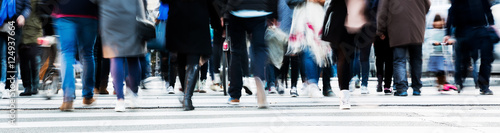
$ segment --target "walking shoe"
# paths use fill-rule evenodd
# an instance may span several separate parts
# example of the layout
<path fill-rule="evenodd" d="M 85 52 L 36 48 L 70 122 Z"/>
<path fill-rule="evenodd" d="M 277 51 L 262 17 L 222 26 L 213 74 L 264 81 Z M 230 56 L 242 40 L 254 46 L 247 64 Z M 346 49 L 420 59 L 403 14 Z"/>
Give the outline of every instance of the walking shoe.
<path fill-rule="evenodd" d="M 201 84 L 199 80 L 196 82 L 195 88 L 193 92 L 199 92 L 201 87 Z"/>
<path fill-rule="evenodd" d="M 307 88 L 307 84 L 304 83 L 301 89 L 301 95 L 305 96 L 309 95 L 309 90 Z"/>
<path fill-rule="evenodd" d="M 269 89 L 269 94 L 276 94 L 277 92 L 277 88 L 275 86 L 271 86 Z"/>
<path fill-rule="evenodd" d="M 232 97 L 228 99 L 228 104 L 233 105 L 239 105 L 240 102 L 239 99 L 233 98 Z"/>
<path fill-rule="evenodd" d="M 18 95 L 20 96 L 31 96 L 33 95 L 29 92 L 23 92 Z"/>
<path fill-rule="evenodd" d="M 321 89 L 319 89 L 318 85 L 314 84 L 310 84 L 308 85 L 309 97 L 312 98 L 320 98 L 324 97 L 321 91 Z"/>
<path fill-rule="evenodd" d="M 443 90 L 447 91 L 452 90 L 458 91 L 458 88 L 456 86 L 449 84 L 444 84 L 443 86 Z"/>
<path fill-rule="evenodd" d="M 382 85 L 378 84 L 380 85 L 377 85 L 377 92 L 383 92 Z"/>
<path fill-rule="evenodd" d="M 419 91 L 413 91 L 413 96 L 420 96 L 421 94 L 421 92 Z"/>
<path fill-rule="evenodd" d="M 335 96 L 335 95 L 331 89 L 332 88 L 328 86 L 324 86 L 323 89 L 323 96 L 328 97 Z"/>
<path fill-rule="evenodd" d="M 167 89 L 167 93 L 170 94 L 175 94 L 174 89 L 172 86 L 169 86 Z"/>
<path fill-rule="evenodd" d="M 129 104 L 131 108 L 133 108 L 137 107 L 138 103 L 137 105 L 139 98 L 137 93 L 134 93 L 130 98 L 130 104 Z"/>
<path fill-rule="evenodd" d="M 89 106 L 94 105 L 92 104 L 96 101 L 95 100 L 94 98 L 85 98 L 84 96 L 83 101 L 83 105 L 85 106 Z"/>
<path fill-rule="evenodd" d="M 73 105 L 73 101 L 69 102 L 63 102 L 63 103 L 60 107 L 59 109 L 62 111 L 67 112 L 74 111 Z"/>
<path fill-rule="evenodd" d="M 143 89 L 147 89 L 145 85 L 144 80 L 143 79 L 141 82 L 140 80 L 140 88 Z"/>
<path fill-rule="evenodd" d="M 389 88 L 384 88 L 384 93 L 387 95 L 391 95 L 392 94 L 392 90 Z"/>
<path fill-rule="evenodd" d="M 206 83 L 206 80 L 202 80 L 204 81 L 201 81 L 201 86 L 199 86 L 199 93 L 206 93 L 205 87 Z"/>
<path fill-rule="evenodd" d="M 357 79 L 355 83 L 355 88 L 360 88 L 361 87 L 361 83 L 359 79 Z"/>
<path fill-rule="evenodd" d="M 297 88 L 296 87 L 292 87 L 290 91 L 290 93 L 291 97 L 295 97 L 299 96 L 297 92 Z"/>
<path fill-rule="evenodd" d="M 264 82 L 258 77 L 253 78 L 255 79 L 256 86 L 257 92 L 256 97 L 257 95 L 257 99 L 258 109 L 264 109 L 268 108 L 268 105 L 266 96 L 264 88 Z"/>
<path fill-rule="evenodd" d="M 369 94 L 369 89 L 368 91 L 367 86 L 362 86 L 361 89 L 361 94 Z"/>
<path fill-rule="evenodd" d="M 116 101 L 115 111 L 118 112 L 125 112 L 125 101 L 122 99 Z"/>
<path fill-rule="evenodd" d="M 405 90 L 405 92 L 396 91 L 394 94 L 394 96 L 408 96 L 408 94 Z"/>
<path fill-rule="evenodd" d="M 339 95 L 340 100 L 339 109 L 344 110 L 349 110 L 351 108 L 350 99 L 350 92 L 347 90 L 341 90 L 340 97 Z"/>
<path fill-rule="evenodd" d="M 355 88 L 354 86 L 356 85 L 352 84 L 350 85 L 349 86 L 349 92 L 354 92 Z"/>
<path fill-rule="evenodd" d="M 2 99 L 10 99 L 11 98 L 10 91 L 11 90 L 6 89 L 2 91 Z"/>
<path fill-rule="evenodd" d="M 220 74 L 218 73 L 214 73 L 214 79 L 212 79 L 212 83 L 215 84 L 220 84 L 221 80 L 220 82 Z"/>
<path fill-rule="evenodd" d="M 489 90 L 482 91 L 481 90 L 480 95 L 493 95 L 493 92 L 492 91 L 488 89 Z"/>
<path fill-rule="evenodd" d="M 253 94 L 253 93 L 248 87 L 244 86 L 242 88 L 244 89 L 246 94 L 249 96 Z"/>

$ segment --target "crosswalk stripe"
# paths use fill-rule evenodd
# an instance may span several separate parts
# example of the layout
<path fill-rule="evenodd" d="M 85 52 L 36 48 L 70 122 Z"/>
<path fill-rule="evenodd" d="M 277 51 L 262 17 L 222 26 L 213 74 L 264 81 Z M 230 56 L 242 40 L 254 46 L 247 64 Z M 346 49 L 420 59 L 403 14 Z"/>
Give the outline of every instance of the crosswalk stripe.
<path fill-rule="evenodd" d="M 252 109 L 248 111 L 206 111 L 184 112 L 174 112 L 170 111 L 160 112 L 155 111 L 153 112 L 129 112 L 119 113 L 115 112 L 99 113 L 79 113 L 75 112 L 69 113 L 55 112 L 57 113 L 29 113 L 19 112 L 17 117 L 22 119 L 25 118 L 61 118 L 84 117 L 93 117 L 116 116 L 182 116 L 186 115 L 193 116 L 199 116 L 222 115 L 220 114 L 229 115 L 248 115 L 271 114 L 287 114 L 291 113 L 298 114 L 330 113 L 434 113 L 453 114 L 465 116 L 472 114 L 496 114 L 500 116 L 500 112 L 496 110 L 472 110 L 474 111 L 466 110 L 434 110 L 414 109 L 410 110 L 406 109 L 355 109 L 347 111 L 343 110 L 333 109 L 329 109 L 291 110 L 273 110 L 273 109 L 261 111 L 256 111 Z M 0 115 L 0 119 L 4 118 L 8 118 L 8 115 Z"/>
<path fill-rule="evenodd" d="M 426 122 L 430 121 L 435 122 L 454 122 L 456 123 L 461 122 L 465 123 L 474 122 L 487 122 L 496 123 L 500 122 L 500 117 L 430 117 L 418 117 L 396 116 L 277 116 L 273 117 L 252 117 L 241 119 L 243 118 L 221 118 L 199 119 L 176 119 L 160 120 L 156 119 L 136 120 L 100 120 L 78 121 L 62 121 L 40 122 L 20 122 L 14 127 L 16 128 L 45 127 L 68 127 L 91 126 L 107 126 L 111 125 L 115 126 L 142 125 L 153 125 L 176 124 L 186 124 L 221 123 L 225 123 L 238 122 L 238 121 L 255 123 L 270 122 L 315 122 L 319 121 L 326 122 L 376 122 L 380 121 L 391 122 Z M 5 123 L 0 124 L 0 128 L 12 128 L 11 124 Z"/>

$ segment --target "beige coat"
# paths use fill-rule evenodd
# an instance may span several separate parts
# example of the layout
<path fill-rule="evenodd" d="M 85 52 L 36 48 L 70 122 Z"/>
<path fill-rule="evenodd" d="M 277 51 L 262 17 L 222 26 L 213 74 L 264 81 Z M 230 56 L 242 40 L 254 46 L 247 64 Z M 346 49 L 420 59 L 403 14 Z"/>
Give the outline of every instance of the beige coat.
<path fill-rule="evenodd" d="M 379 4 L 377 18 L 377 28 L 379 34 L 383 34 L 389 37 L 390 45 L 391 47 L 404 46 L 411 44 L 422 44 L 424 40 L 426 15 L 428 13 L 430 6 L 430 0 L 381 0 Z"/>

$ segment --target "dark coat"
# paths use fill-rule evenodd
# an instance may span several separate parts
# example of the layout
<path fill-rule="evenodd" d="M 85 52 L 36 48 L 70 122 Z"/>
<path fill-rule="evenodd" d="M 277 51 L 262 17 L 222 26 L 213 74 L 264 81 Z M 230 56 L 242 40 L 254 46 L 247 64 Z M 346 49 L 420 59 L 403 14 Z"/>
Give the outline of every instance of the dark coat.
<path fill-rule="evenodd" d="M 210 23 L 215 31 L 223 30 L 222 29 L 219 15 L 217 14 L 213 5 L 213 0 L 162 0 L 162 2 L 169 4 L 169 13 L 167 21 L 166 37 L 167 41 L 166 45 L 168 50 L 174 52 L 185 54 L 193 54 L 210 55 L 212 51 L 211 44 L 210 27 Z"/>
<path fill-rule="evenodd" d="M 347 15 L 347 6 L 345 0 L 332 0 L 328 9 L 326 13 L 324 22 L 322 35 L 322 39 L 331 43 L 331 45 L 340 45 L 344 40 L 348 34 L 347 29 L 346 31 L 345 23 Z M 365 13 L 364 12 L 367 22 L 362 28 L 358 34 L 360 37 L 354 39 L 359 39 L 355 42 L 359 42 L 358 47 L 364 47 L 370 45 L 373 41 L 376 34 L 376 12 L 378 0 L 366 0 Z"/>
<path fill-rule="evenodd" d="M 30 15 L 31 11 L 31 4 L 30 0 L 16 0 L 16 13 L 13 17 L 13 18 L 5 20 L 6 21 L 17 20 L 17 18 L 21 15 L 23 15 L 25 17 L 26 21 Z M 3 0 L 0 0 L 0 5 L 2 4 Z"/>
<path fill-rule="evenodd" d="M 447 25 L 446 35 L 451 35 L 451 27 L 457 27 L 457 30 L 461 30 L 462 28 L 469 27 L 476 27 L 488 25 L 495 25 L 494 20 L 491 9 L 491 4 L 486 0 L 476 0 L 472 1 L 464 0 L 451 0 L 451 6 L 449 10 Z"/>
<path fill-rule="evenodd" d="M 430 0 L 381 0 L 379 5 L 377 17 L 378 32 L 387 36 L 388 36 L 390 43 L 391 47 L 403 46 L 419 44 L 420 46 L 424 40 L 426 15 L 430 8 Z"/>

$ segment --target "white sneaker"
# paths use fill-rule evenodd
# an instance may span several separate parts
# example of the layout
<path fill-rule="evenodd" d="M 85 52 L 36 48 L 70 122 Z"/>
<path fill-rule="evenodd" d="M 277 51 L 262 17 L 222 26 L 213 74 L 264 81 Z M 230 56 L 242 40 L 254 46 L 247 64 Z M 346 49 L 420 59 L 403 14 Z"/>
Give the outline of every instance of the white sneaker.
<path fill-rule="evenodd" d="M 362 86 L 361 89 L 361 94 L 369 94 L 369 89 L 368 91 L 367 86 Z"/>
<path fill-rule="evenodd" d="M 349 92 L 354 92 L 355 88 L 355 86 L 353 82 L 350 82 L 349 87 Z"/>
<path fill-rule="evenodd" d="M 133 108 L 137 107 L 138 103 L 138 101 L 139 99 L 137 94 L 133 94 L 130 98 L 130 102 L 129 106 Z"/>
<path fill-rule="evenodd" d="M 264 87 L 264 83 L 260 78 L 256 77 L 254 78 L 255 80 L 257 92 L 257 95 L 256 93 L 258 108 L 260 109 L 264 109 L 268 108 L 269 105 L 268 105 Z"/>
<path fill-rule="evenodd" d="M 350 99 L 350 92 L 347 90 L 341 90 L 340 96 L 339 99 L 340 97 L 340 102 L 339 109 L 344 110 L 349 110 L 351 108 Z"/>
<path fill-rule="evenodd" d="M 220 78 L 220 74 L 218 73 L 214 73 L 214 79 L 212 79 L 214 85 L 215 84 L 220 84 L 221 83 Z"/>
<path fill-rule="evenodd" d="M 318 86 L 319 85 L 313 84 L 309 84 L 307 88 L 309 92 L 309 97 L 312 98 L 320 98 L 324 97 L 321 91 Z"/>
<path fill-rule="evenodd" d="M 199 93 L 206 93 L 206 80 L 202 80 L 204 81 L 201 81 L 199 88 Z"/>
<path fill-rule="evenodd" d="M 168 94 L 175 94 L 174 89 L 172 86 L 169 86 L 167 89 Z"/>
<path fill-rule="evenodd" d="M 307 84 L 303 84 L 302 88 L 301 89 L 301 94 L 300 95 L 304 96 L 308 96 L 309 95 L 309 91 L 307 87 Z"/>
<path fill-rule="evenodd" d="M 116 102 L 115 111 L 118 112 L 125 112 L 125 102 L 122 98 L 121 100 L 117 100 Z"/>
<path fill-rule="evenodd" d="M 270 90 L 269 89 L 269 94 L 276 94 L 277 92 L 277 88 L 274 86 L 273 86 L 269 88 Z"/>
<path fill-rule="evenodd" d="M 5 89 L 5 83 L 1 82 L 0 83 L 0 90 L 2 90 L 2 99 L 10 99 L 11 98 L 10 91 L 11 90 Z"/>
<path fill-rule="evenodd" d="M 290 91 L 290 93 L 291 97 L 295 97 L 299 96 L 297 90 L 297 88 L 296 87 L 292 87 Z"/>

